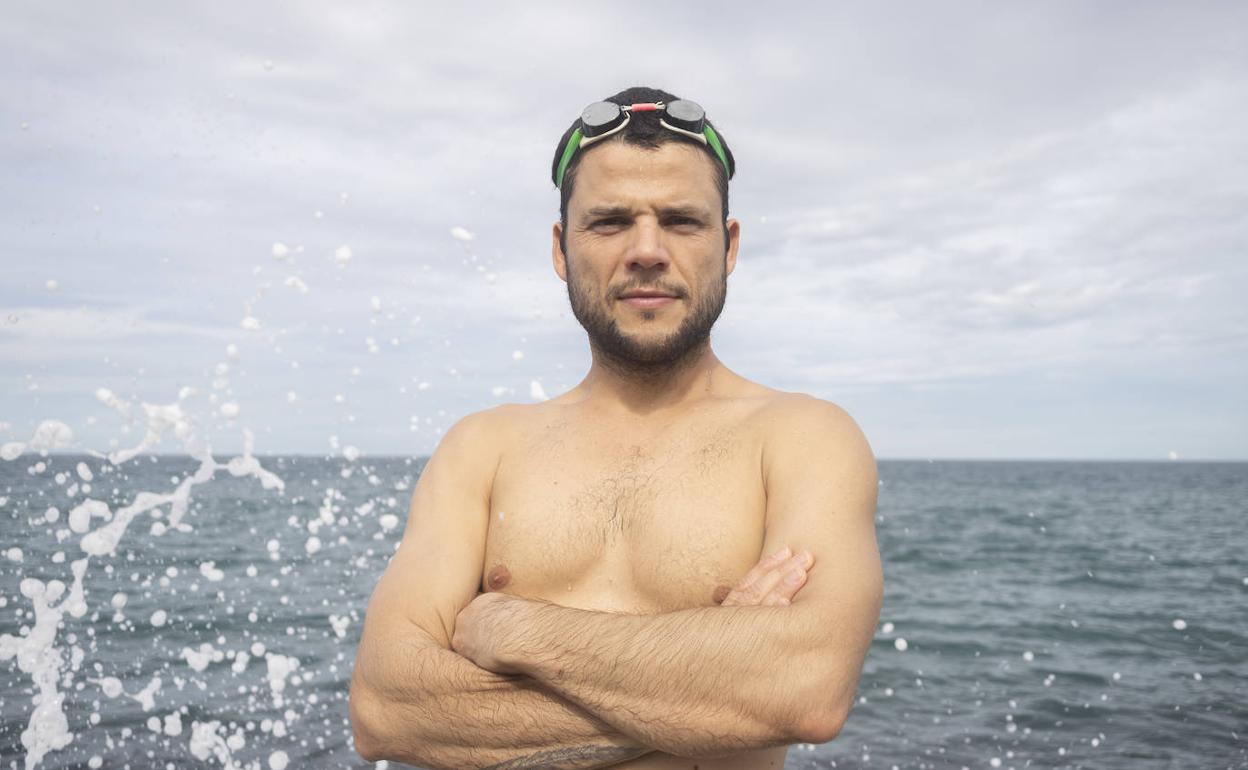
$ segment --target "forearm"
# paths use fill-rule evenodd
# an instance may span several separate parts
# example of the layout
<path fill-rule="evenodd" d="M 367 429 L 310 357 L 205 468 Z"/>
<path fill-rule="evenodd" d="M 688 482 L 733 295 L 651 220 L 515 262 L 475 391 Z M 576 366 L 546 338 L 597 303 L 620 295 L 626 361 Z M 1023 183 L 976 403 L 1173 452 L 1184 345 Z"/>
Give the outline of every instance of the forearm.
<path fill-rule="evenodd" d="M 516 602 L 501 656 L 506 668 L 526 674 L 646 745 L 681 756 L 708 756 L 805 740 L 816 717 L 824 713 L 818 686 L 827 663 L 827 649 L 815 643 L 819 636 L 808 627 L 815 619 L 795 607 L 719 607 L 697 608 L 656 615 L 625 615 L 577 610 L 546 603 Z"/>
<path fill-rule="evenodd" d="M 457 654 L 433 644 L 425 645 L 406 641 L 390 645 L 383 656 L 362 657 L 352 683 L 351 708 L 358 750 L 368 760 L 388 759 L 434 768 L 602 768 L 646 753 L 651 750 L 524 676 L 504 676 L 483 670 Z"/>

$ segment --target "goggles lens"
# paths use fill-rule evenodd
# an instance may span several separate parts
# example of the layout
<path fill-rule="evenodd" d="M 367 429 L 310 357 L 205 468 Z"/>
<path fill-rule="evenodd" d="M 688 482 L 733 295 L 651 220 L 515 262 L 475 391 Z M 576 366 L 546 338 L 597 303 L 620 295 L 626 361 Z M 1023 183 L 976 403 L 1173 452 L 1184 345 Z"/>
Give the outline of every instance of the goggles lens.
<path fill-rule="evenodd" d="M 691 101 L 685 100 L 676 100 L 665 106 L 666 121 L 679 128 L 698 134 L 702 134 L 705 121 L 705 112 L 701 106 Z"/>
<path fill-rule="evenodd" d="M 584 136 L 589 137 L 599 136 L 620 124 L 627 116 L 618 104 L 605 102 L 597 102 L 586 107 L 581 116 L 582 130 Z"/>
<path fill-rule="evenodd" d="M 701 106 L 694 102 L 682 99 L 666 103 L 645 103 L 623 106 L 608 101 L 596 102 L 587 106 L 582 113 L 579 127 L 575 129 L 566 144 L 554 177 L 555 186 L 560 189 L 567 168 L 577 150 L 624 128 L 630 119 L 631 112 L 656 111 L 663 113 L 660 122 L 665 128 L 690 137 L 708 146 L 720 161 L 731 179 L 733 169 L 716 134 L 706 121 L 705 112 Z"/>

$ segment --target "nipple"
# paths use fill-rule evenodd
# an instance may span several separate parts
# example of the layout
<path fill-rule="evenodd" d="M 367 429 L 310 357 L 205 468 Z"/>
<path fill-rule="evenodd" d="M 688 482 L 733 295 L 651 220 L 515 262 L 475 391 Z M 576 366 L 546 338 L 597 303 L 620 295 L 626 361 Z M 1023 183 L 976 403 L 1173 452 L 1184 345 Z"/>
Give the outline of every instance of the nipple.
<path fill-rule="evenodd" d="M 488 574 L 486 580 L 487 588 L 492 591 L 499 591 L 509 583 L 511 576 L 507 568 L 504 565 L 500 564 L 491 569 Z"/>
<path fill-rule="evenodd" d="M 712 595 L 712 601 L 716 604 L 722 604 L 732 590 L 730 586 L 724 585 L 721 584 L 714 589 Z"/>

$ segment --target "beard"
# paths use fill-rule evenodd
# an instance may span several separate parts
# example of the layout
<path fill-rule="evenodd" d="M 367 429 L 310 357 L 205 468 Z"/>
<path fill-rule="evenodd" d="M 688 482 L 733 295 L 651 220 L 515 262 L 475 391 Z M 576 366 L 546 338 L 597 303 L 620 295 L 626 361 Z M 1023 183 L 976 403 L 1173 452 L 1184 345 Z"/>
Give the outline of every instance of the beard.
<path fill-rule="evenodd" d="M 569 259 L 567 263 L 567 290 L 573 314 L 588 334 L 591 345 L 609 366 L 624 374 L 655 375 L 675 370 L 693 359 L 709 341 L 710 331 L 722 311 L 726 297 L 726 269 L 722 270 L 718 280 L 712 281 L 707 290 L 694 304 L 689 313 L 675 331 L 660 339 L 645 339 L 641 335 L 631 336 L 622 332 L 617 322 L 596 299 L 594 286 L 581 282 Z M 635 282 L 625 286 L 612 293 L 609 301 L 614 303 L 620 294 L 634 288 L 656 288 L 654 282 Z M 660 283 L 657 288 L 676 294 L 678 300 L 686 299 L 686 295 Z M 651 321 L 656 317 L 655 311 L 641 311 L 642 320 Z"/>

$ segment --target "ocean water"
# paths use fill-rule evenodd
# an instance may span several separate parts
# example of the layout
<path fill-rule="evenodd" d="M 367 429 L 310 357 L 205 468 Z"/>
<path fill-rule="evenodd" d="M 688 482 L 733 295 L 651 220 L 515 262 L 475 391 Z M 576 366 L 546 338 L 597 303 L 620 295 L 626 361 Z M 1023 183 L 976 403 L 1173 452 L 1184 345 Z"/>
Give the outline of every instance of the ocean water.
<path fill-rule="evenodd" d="M 787 768 L 1248 768 L 1248 464 L 881 461 L 878 527 L 887 584 L 881 622 L 861 680 L 858 704 L 841 736 L 827 745 L 792 747 Z M 139 456 L 116 465 L 100 457 L 24 454 L 0 466 L 0 768 L 281 768 L 368 767 L 351 750 L 346 687 L 368 597 L 401 535 L 406 506 L 422 461 L 391 458 L 265 457 L 207 466 L 190 456 Z M 114 539 L 87 538 L 112 523 Z"/>

